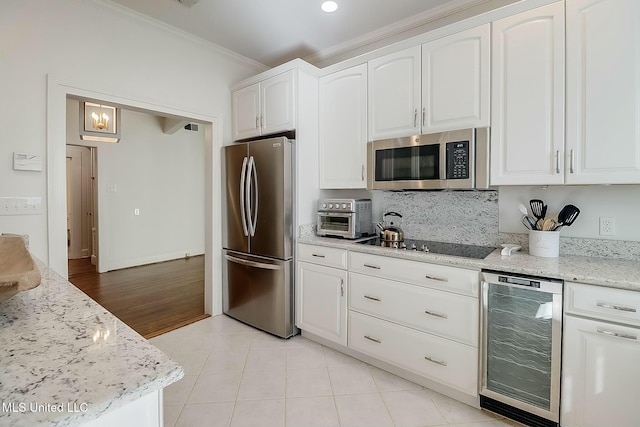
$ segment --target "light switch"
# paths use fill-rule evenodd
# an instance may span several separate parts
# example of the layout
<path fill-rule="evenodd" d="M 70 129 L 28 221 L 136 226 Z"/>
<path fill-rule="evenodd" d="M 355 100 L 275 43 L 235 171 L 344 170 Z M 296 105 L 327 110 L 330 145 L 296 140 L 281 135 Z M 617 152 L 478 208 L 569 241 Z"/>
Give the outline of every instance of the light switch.
<path fill-rule="evenodd" d="M 8 216 L 9 215 L 37 215 L 42 214 L 42 201 L 41 197 L 0 197 L 0 215 Z"/>

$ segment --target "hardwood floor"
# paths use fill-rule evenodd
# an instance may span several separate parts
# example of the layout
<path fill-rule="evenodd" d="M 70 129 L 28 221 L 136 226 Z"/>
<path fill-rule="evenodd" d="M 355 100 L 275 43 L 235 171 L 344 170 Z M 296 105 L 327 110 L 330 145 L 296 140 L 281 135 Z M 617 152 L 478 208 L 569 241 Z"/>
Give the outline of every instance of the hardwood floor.
<path fill-rule="evenodd" d="M 186 259 L 181 259 L 112 271 L 105 273 L 97 273 L 89 258 L 77 260 L 69 260 L 69 281 L 145 338 L 153 337 L 209 316 L 204 313 L 204 256 L 197 256 Z"/>

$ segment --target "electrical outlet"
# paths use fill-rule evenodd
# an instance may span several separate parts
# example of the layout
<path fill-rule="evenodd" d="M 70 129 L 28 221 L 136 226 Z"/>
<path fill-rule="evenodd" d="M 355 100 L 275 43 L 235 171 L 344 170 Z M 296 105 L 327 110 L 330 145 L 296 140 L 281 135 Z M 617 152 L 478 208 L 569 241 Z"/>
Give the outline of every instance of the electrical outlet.
<path fill-rule="evenodd" d="M 605 236 L 611 236 L 615 235 L 615 217 L 600 217 L 599 222 L 600 220 L 599 229 L 599 234 Z"/>

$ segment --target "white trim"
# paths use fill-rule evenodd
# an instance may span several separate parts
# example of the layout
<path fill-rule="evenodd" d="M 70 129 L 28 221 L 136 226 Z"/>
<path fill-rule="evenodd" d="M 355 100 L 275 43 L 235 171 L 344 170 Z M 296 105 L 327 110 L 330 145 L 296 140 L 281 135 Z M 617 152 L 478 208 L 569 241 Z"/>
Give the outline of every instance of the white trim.
<path fill-rule="evenodd" d="M 100 83 L 65 80 L 49 74 L 47 78 L 47 237 L 48 256 L 47 264 L 64 277 L 68 277 L 66 237 L 66 96 L 96 99 L 143 110 L 189 118 L 205 123 L 205 151 L 206 155 L 205 172 L 206 176 L 205 193 L 205 312 L 214 315 L 222 313 L 221 234 L 222 226 L 220 209 L 214 209 L 220 206 L 222 179 L 221 174 L 213 172 L 220 170 L 222 140 L 222 115 L 212 116 L 202 113 L 184 110 L 177 107 L 166 106 L 138 98 L 130 98 L 102 88 Z M 99 232 L 108 232 L 103 225 L 99 224 Z M 99 247 L 98 253 L 104 253 L 103 248 Z M 97 239 L 100 245 L 104 239 Z"/>
<path fill-rule="evenodd" d="M 319 77 L 367 62 L 372 59 L 396 52 L 492 22 L 496 20 L 562 0 L 491 0 L 477 3 L 446 14 L 434 19 L 426 20 L 420 25 L 415 25 L 389 34 L 384 38 L 372 38 L 366 42 L 341 45 L 322 51 L 304 58 L 308 62 L 317 66 L 320 70 Z M 498 6 L 482 10 L 497 2 Z"/>
<path fill-rule="evenodd" d="M 398 35 L 454 14 L 462 12 L 465 10 L 483 3 L 487 3 L 492 0 L 454 0 L 415 15 L 366 34 L 317 52 L 304 58 L 308 62 L 314 64 L 342 54 Z"/>
<path fill-rule="evenodd" d="M 212 51 L 212 53 L 223 55 L 241 64 L 247 65 L 256 68 L 258 73 L 266 70 L 270 68 L 259 62 L 241 55 L 214 43 L 170 25 L 118 3 L 110 0 L 79 0 L 89 5 L 101 9 L 99 13 L 103 14 L 106 8 L 121 17 L 135 20 L 136 24 L 143 22 L 146 24 L 162 31 L 171 33 L 176 36 L 196 44 Z"/>

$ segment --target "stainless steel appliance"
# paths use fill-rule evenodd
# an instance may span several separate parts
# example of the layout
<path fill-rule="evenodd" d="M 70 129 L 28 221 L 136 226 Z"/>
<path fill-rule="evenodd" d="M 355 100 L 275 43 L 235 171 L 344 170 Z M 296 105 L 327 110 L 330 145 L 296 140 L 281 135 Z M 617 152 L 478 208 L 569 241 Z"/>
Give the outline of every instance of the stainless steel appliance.
<path fill-rule="evenodd" d="M 224 147 L 226 186 L 226 205 L 224 211 L 223 241 L 224 253 L 223 276 L 223 313 L 255 327 L 284 338 L 297 334 L 294 322 L 293 239 L 294 222 L 293 199 L 294 142 L 284 137 L 279 137 L 248 142 Z"/>
<path fill-rule="evenodd" d="M 355 243 L 373 246 L 379 246 L 387 248 L 391 250 L 405 250 L 418 251 L 443 255 L 477 259 L 484 259 L 497 248 L 493 247 L 432 241 L 408 239 L 402 241 L 394 242 L 394 245 L 377 237 L 376 238 L 364 239 Z"/>
<path fill-rule="evenodd" d="M 372 207 L 371 200 L 367 199 L 326 199 L 319 201 L 318 205 L 317 220 L 317 235 L 322 236 L 342 237 L 349 239 L 355 239 L 360 237 L 369 235 L 373 233 L 372 214 Z"/>
<path fill-rule="evenodd" d="M 468 129 L 368 142 L 368 188 L 386 190 L 423 189 L 487 189 L 489 185 L 489 159 L 488 154 L 489 128 L 474 128 Z"/>
<path fill-rule="evenodd" d="M 560 379 L 563 281 L 482 271 L 482 326 L 483 344 L 482 383 L 480 393 L 480 406 L 529 426 L 544 427 L 559 425 Z"/>

